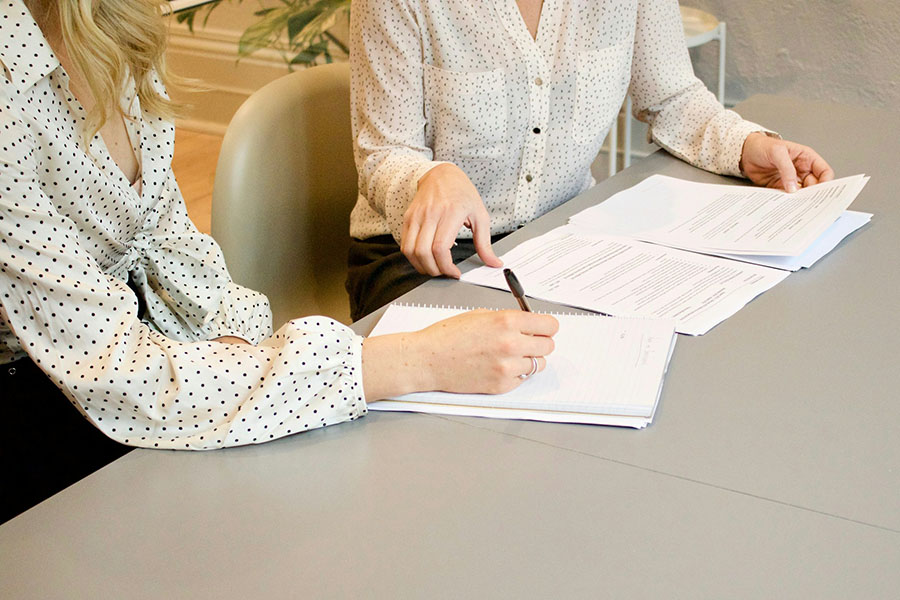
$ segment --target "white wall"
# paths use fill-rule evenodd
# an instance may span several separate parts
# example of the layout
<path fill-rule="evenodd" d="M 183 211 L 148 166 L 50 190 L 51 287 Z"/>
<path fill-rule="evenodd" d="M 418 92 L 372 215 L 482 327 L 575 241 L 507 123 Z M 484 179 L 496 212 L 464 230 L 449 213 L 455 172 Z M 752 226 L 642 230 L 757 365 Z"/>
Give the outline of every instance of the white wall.
<path fill-rule="evenodd" d="M 757 93 L 772 93 L 810 99 L 893 109 L 900 107 L 900 2 L 892 0 L 684 0 L 682 4 L 708 11 L 728 24 L 726 101 L 737 102 Z M 714 43 L 692 50 L 696 71 L 705 82 L 714 83 L 716 58 Z"/>
<path fill-rule="evenodd" d="M 757 93 L 779 94 L 817 101 L 826 101 L 900 110 L 900 0 L 683 0 L 680 4 L 708 11 L 728 25 L 725 104 L 733 105 Z M 690 50 L 696 73 L 712 90 L 716 91 L 718 66 L 717 41 Z M 639 154 L 654 150 L 655 145 L 645 143 L 647 127 L 637 122 L 634 126 L 634 148 Z M 594 170 L 597 177 L 607 173 L 605 157 L 600 155 Z"/>

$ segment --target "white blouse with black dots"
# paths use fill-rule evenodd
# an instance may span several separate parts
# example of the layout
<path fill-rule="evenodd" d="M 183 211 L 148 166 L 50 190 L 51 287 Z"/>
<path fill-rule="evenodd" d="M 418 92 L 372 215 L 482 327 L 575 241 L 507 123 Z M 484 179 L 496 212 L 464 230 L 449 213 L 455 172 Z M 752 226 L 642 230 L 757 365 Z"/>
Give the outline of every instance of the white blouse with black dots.
<path fill-rule="evenodd" d="M 122 103 L 129 135 L 142 167 L 140 185 L 133 187 L 114 163 L 99 134 L 83 147 L 84 110 L 68 90 L 68 77 L 20 0 L 0 0 L 0 365 L 28 355 L 54 381 L 74 405 L 107 435 L 126 444 L 144 447 L 204 449 L 263 442 L 293 433 L 353 419 L 366 413 L 361 376 L 361 338 L 346 327 L 322 316 L 291 321 L 271 337 L 271 317 L 266 297 L 232 283 L 216 242 L 198 232 L 190 221 L 171 169 L 174 129 L 170 123 L 142 112 L 133 87 Z M 220 336 L 239 336 L 256 346 L 207 341 Z M 129 280 L 146 305 L 141 319 Z"/>
<path fill-rule="evenodd" d="M 403 217 L 422 175 L 441 161 L 453 162 L 467 174 L 479 192 L 490 215 L 492 235 L 512 231 L 592 186 L 590 166 L 629 91 L 637 117 L 650 124 L 651 137 L 666 150 L 694 165 L 723 174 L 738 175 L 743 141 L 749 133 L 765 129 L 725 109 L 693 74 L 676 0 L 544 0 L 536 39 L 532 38 L 513 0 L 354 0 L 351 21 L 352 119 L 361 194 L 351 216 L 351 236 L 362 239 L 390 233 L 399 241 Z M 471 231 L 462 227 L 458 237 L 471 237 Z"/>

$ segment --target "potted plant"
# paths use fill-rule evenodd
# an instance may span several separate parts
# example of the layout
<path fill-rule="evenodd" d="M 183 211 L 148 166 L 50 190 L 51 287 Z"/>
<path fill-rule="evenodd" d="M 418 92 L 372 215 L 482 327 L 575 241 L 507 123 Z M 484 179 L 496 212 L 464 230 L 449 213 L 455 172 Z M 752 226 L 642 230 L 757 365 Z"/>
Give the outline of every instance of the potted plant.
<path fill-rule="evenodd" d="M 262 48 L 273 48 L 281 52 L 289 66 L 300 65 L 308 66 L 324 62 L 333 62 L 335 58 L 345 59 L 349 52 L 346 42 L 339 39 L 331 32 L 332 28 L 349 20 L 351 0 L 281 0 L 278 6 L 263 8 L 253 14 L 259 19 L 244 31 L 239 41 L 238 58 L 243 58 Z M 208 19 L 209 15 L 224 0 L 215 0 L 175 14 L 178 23 L 186 23 L 192 32 L 196 19 L 202 14 L 203 24 Z M 243 0 L 228 0 L 239 2 Z"/>

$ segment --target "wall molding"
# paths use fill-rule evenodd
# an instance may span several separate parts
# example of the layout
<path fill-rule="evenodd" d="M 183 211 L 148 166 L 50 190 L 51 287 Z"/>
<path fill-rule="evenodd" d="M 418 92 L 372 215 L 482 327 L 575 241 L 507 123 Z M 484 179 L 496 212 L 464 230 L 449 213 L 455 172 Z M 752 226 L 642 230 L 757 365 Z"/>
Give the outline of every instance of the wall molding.
<path fill-rule="evenodd" d="M 177 121 L 178 127 L 206 133 L 222 134 L 234 113 L 249 95 L 267 83 L 288 73 L 289 69 L 285 59 L 279 51 L 266 48 L 238 61 L 237 52 L 241 31 L 212 27 L 198 27 L 192 32 L 183 24 L 173 23 L 170 27 L 167 54 L 167 60 L 173 71 L 179 75 L 198 80 L 206 91 L 189 93 L 173 91 L 173 97 L 192 106 L 187 116 Z"/>
<path fill-rule="evenodd" d="M 212 27 L 200 27 L 191 32 L 185 24 L 176 23 L 170 26 L 168 46 L 170 50 L 188 51 L 193 53 L 222 58 L 227 58 L 232 61 L 237 61 L 237 53 L 241 32 L 228 29 Z M 281 68 L 286 68 L 285 61 L 281 53 L 273 48 L 264 48 L 239 61 L 248 65 Z"/>

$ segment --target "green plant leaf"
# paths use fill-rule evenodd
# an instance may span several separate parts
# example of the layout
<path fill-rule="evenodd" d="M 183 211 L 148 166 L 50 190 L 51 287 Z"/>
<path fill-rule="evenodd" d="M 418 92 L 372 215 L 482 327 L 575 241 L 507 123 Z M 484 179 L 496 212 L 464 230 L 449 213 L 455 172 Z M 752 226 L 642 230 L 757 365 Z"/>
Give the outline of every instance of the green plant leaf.
<path fill-rule="evenodd" d="M 332 44 L 340 49 L 344 56 L 349 56 L 349 48 L 344 43 L 331 33 L 329 31 L 325 31 L 323 34 Z"/>
<path fill-rule="evenodd" d="M 291 15 L 288 21 L 287 31 L 289 40 L 293 40 L 319 13 L 313 9 L 308 9 L 292 15 Z"/>
<path fill-rule="evenodd" d="M 313 45 L 320 36 L 326 31 L 335 25 L 340 11 L 338 8 L 331 7 L 323 10 L 318 14 L 300 31 L 291 39 L 292 48 L 304 48 Z"/>
<path fill-rule="evenodd" d="M 204 26 L 211 11 L 223 1 L 221 0 L 217 0 L 208 4 L 195 6 L 191 8 L 178 12 L 174 15 L 177 23 L 186 23 L 191 34 L 194 32 L 194 25 L 196 17 L 201 10 L 206 10 L 206 16 L 203 22 Z"/>
<path fill-rule="evenodd" d="M 279 40 L 282 32 L 285 28 L 291 13 L 289 7 L 272 9 L 258 21 L 247 28 L 239 39 L 238 56 L 244 57 L 260 49 L 268 47 L 280 47 Z"/>
<path fill-rule="evenodd" d="M 309 65 L 314 64 L 318 57 L 328 52 L 328 45 L 327 41 L 321 41 L 311 45 L 297 53 L 290 62 L 292 64 L 302 64 Z"/>
<path fill-rule="evenodd" d="M 238 59 L 243 58 L 263 48 L 272 48 L 293 54 L 287 65 L 303 64 L 310 65 L 321 59 L 332 63 L 335 50 L 343 56 L 349 55 L 347 45 L 332 34 L 329 30 L 342 20 L 349 20 L 351 0 L 281 0 L 280 6 L 262 8 L 253 14 L 260 19 L 248 27 L 241 36 L 238 47 Z M 186 22 L 192 32 L 198 8 L 176 16 L 180 22 Z M 203 22 L 204 26 L 210 14 L 223 0 L 217 0 L 209 5 Z M 243 0 L 228 0 L 239 3 Z"/>
<path fill-rule="evenodd" d="M 186 11 L 180 12 L 174 15 L 178 23 L 186 23 L 190 32 L 193 33 L 194 29 L 193 25 L 194 21 L 198 8 L 194 8 Z"/>

